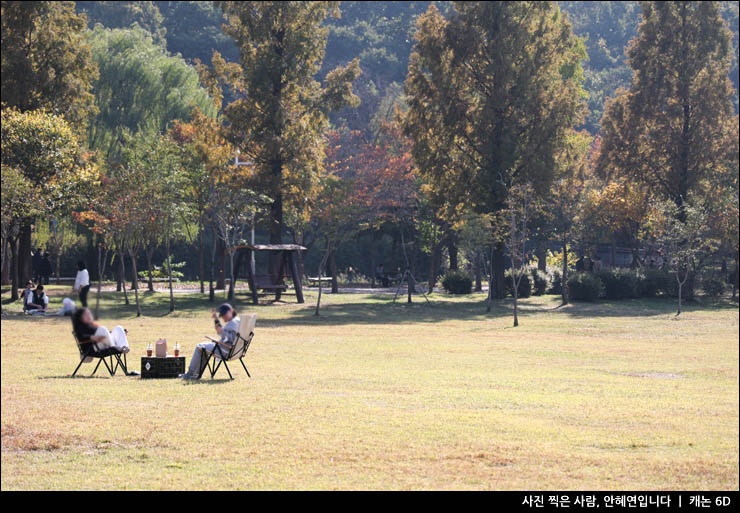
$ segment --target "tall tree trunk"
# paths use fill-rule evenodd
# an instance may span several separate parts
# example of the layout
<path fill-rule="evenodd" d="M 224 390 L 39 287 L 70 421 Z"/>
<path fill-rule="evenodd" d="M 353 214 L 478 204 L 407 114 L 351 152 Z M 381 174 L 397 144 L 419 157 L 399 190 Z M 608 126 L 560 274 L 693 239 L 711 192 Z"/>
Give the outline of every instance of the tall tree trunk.
<path fill-rule="evenodd" d="M 494 246 L 492 243 L 490 253 L 490 264 L 487 269 L 488 273 L 488 286 L 487 307 L 486 309 L 487 313 L 490 313 L 492 306 L 493 293 L 494 265 Z"/>
<path fill-rule="evenodd" d="M 225 245 L 223 241 L 220 237 L 216 237 L 216 249 L 218 260 L 218 274 L 215 289 L 225 289 L 225 274 L 226 258 Z"/>
<path fill-rule="evenodd" d="M 610 259 L 611 261 L 611 266 L 609 267 L 615 268 L 617 267 L 616 260 L 616 241 L 614 237 L 612 239 L 610 251 L 611 251 Z"/>
<path fill-rule="evenodd" d="M 682 300 L 682 288 L 683 284 L 679 279 L 678 281 L 678 303 L 677 316 L 681 314 Z"/>
<path fill-rule="evenodd" d="M 337 269 L 335 255 L 335 249 L 330 252 L 329 260 L 331 276 L 331 293 L 338 293 L 338 284 Z"/>
<path fill-rule="evenodd" d="M 517 281 L 515 278 L 515 273 L 512 265 L 512 271 L 511 276 L 512 274 L 513 296 L 514 318 L 513 326 L 516 327 L 519 325 L 518 320 L 518 287 Z"/>
<path fill-rule="evenodd" d="M 215 227 L 212 231 L 214 240 L 212 246 L 210 263 L 209 282 L 209 301 L 213 302 L 215 299 L 215 290 L 214 286 L 215 272 L 215 259 L 217 248 L 217 239 L 215 231 Z"/>
<path fill-rule="evenodd" d="M 129 253 L 131 258 L 133 279 L 132 281 L 135 294 L 135 298 L 137 311 L 137 317 L 141 317 L 141 308 L 139 296 L 138 291 L 138 279 L 136 263 L 137 255 L 130 251 Z"/>
<path fill-rule="evenodd" d="M 270 244 L 282 244 L 283 224 L 283 206 L 282 187 L 283 159 L 279 157 L 272 160 L 270 164 L 271 168 L 271 178 L 274 185 L 272 193 L 273 201 L 270 205 Z M 268 257 L 268 264 L 269 272 L 273 277 L 277 277 L 282 260 L 282 255 L 280 252 L 270 251 Z M 282 84 L 275 84 L 279 91 Z M 277 96 L 282 95 L 278 91 Z M 275 155 L 279 155 L 279 151 Z"/>
<path fill-rule="evenodd" d="M 569 301 L 568 296 L 567 282 L 568 280 L 568 271 L 567 248 L 567 243 L 563 242 L 562 246 L 563 254 L 563 264 L 561 278 L 561 285 L 562 305 L 567 305 Z"/>
<path fill-rule="evenodd" d="M 371 234 L 371 288 L 375 288 L 376 284 L 376 278 L 377 258 L 376 235 L 374 229 Z"/>
<path fill-rule="evenodd" d="M 437 265 L 438 255 L 440 251 L 439 244 L 434 244 L 431 249 L 430 262 L 428 284 L 428 293 L 431 294 L 437 279 Z"/>
<path fill-rule="evenodd" d="M 204 288 L 204 252 L 203 229 L 202 218 L 199 222 L 198 230 L 199 248 L 199 273 L 200 289 L 200 293 L 203 294 L 205 289 Z"/>
<path fill-rule="evenodd" d="M 114 271 L 116 282 L 116 292 L 121 292 L 122 288 L 121 285 L 122 281 L 122 277 L 120 261 L 119 264 Z M 118 259 L 120 259 L 120 253 L 116 253 Z"/>
<path fill-rule="evenodd" d="M 99 311 L 103 276 L 105 271 L 105 267 L 108 253 L 108 248 L 104 251 L 101 258 L 102 249 L 99 245 L 98 250 L 99 255 L 98 258 L 98 284 L 96 296 L 95 317 L 96 321 L 99 317 Z"/>
<path fill-rule="evenodd" d="M 322 282 L 321 278 L 324 271 L 324 268 L 328 258 L 329 253 L 328 249 L 323 256 L 318 268 L 319 285 L 319 289 L 318 293 L 316 306 L 314 315 L 317 317 L 320 316 L 320 303 L 322 295 Z"/>
<path fill-rule="evenodd" d="M 31 225 L 28 224 L 21 227 L 17 247 L 18 277 L 19 283 L 25 283 L 32 278 L 31 251 L 32 253 L 32 238 Z"/>
<path fill-rule="evenodd" d="M 536 254 L 538 269 L 543 272 L 547 272 L 547 265 L 546 261 L 547 253 L 547 244 L 545 240 L 538 240 L 537 243 Z"/>
<path fill-rule="evenodd" d="M 145 252 L 147 264 L 148 280 L 148 289 L 150 292 L 154 292 L 153 282 L 152 263 L 152 259 L 154 248 L 147 248 Z"/>
<path fill-rule="evenodd" d="M 167 235 L 166 248 L 167 253 L 168 275 L 170 299 L 169 311 L 174 313 L 175 309 L 175 304 L 173 288 L 172 266 L 171 257 L 171 243 L 169 234 Z"/>
<path fill-rule="evenodd" d="M 475 283 L 474 292 L 482 292 L 482 275 L 481 254 L 477 249 L 474 254 Z"/>
<path fill-rule="evenodd" d="M 9 240 L 2 240 L 2 250 L 3 254 L 2 265 L 2 276 L 0 281 L 3 285 L 7 285 L 11 282 L 10 271 L 10 260 L 11 262 Z"/>
<path fill-rule="evenodd" d="M 11 236 L 9 239 L 10 247 L 10 263 L 11 285 L 11 300 L 15 301 L 19 299 L 19 285 L 20 281 L 19 272 L 19 243 L 18 239 Z"/>
<path fill-rule="evenodd" d="M 563 272 L 560 277 L 560 293 L 563 298 L 563 304 L 566 305 L 568 304 L 568 243 L 563 241 Z"/>
<path fill-rule="evenodd" d="M 61 284 L 61 278 L 60 274 L 61 264 L 61 256 L 59 251 L 58 251 L 55 258 L 55 268 L 56 284 L 59 285 Z"/>
<path fill-rule="evenodd" d="M 118 253 L 119 259 L 119 266 L 121 283 L 121 287 L 124 295 L 125 305 L 129 305 L 130 303 L 127 292 L 126 287 L 125 263 L 124 259 L 125 253 L 121 252 Z"/>
<path fill-rule="evenodd" d="M 492 254 L 492 260 L 494 287 L 494 292 L 493 297 L 497 299 L 503 299 L 505 295 L 504 279 L 505 271 L 505 254 L 504 245 L 498 242 L 494 247 Z"/>
<path fill-rule="evenodd" d="M 459 271 L 458 262 L 458 249 L 454 242 L 450 241 L 452 242 L 448 242 L 449 267 L 450 271 Z"/>
<path fill-rule="evenodd" d="M 235 290 L 236 284 L 236 271 L 235 260 L 236 255 L 234 251 L 229 251 L 229 272 L 230 280 L 228 292 L 228 296 L 227 296 L 230 301 L 234 299 Z"/>

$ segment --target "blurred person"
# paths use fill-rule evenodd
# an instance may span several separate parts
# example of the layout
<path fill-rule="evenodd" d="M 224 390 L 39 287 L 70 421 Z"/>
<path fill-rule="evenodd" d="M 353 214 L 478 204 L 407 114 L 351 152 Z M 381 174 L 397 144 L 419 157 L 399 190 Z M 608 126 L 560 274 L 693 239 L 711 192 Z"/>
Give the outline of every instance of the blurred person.
<path fill-rule="evenodd" d="M 90 287 L 90 283 L 89 274 L 84 261 L 80 260 L 77 265 L 78 270 L 73 288 L 73 290 L 78 292 L 78 295 L 83 308 L 87 308 L 87 298 Z"/>

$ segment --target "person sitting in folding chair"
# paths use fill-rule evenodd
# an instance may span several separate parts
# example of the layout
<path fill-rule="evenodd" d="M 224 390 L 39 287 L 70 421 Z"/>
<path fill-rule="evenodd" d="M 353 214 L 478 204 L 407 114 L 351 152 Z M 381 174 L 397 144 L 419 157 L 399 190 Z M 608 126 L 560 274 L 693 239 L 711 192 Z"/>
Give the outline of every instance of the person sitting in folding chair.
<path fill-rule="evenodd" d="M 223 352 L 228 352 L 231 347 L 236 341 L 239 331 L 240 320 L 236 312 L 230 304 L 224 302 L 213 315 L 216 332 L 220 337 L 219 339 L 208 337 L 211 342 L 202 342 L 197 345 L 194 352 L 187 373 L 178 376 L 183 379 L 199 379 L 202 375 L 205 368 L 205 363 L 203 360 L 203 352 L 212 353 L 219 344 Z M 219 316 L 226 324 L 222 326 L 218 318 Z"/>
<path fill-rule="evenodd" d="M 98 350 L 102 350 L 110 348 L 114 348 L 123 353 L 128 353 L 130 349 L 127 337 L 127 332 L 122 326 L 117 326 L 111 331 L 95 322 L 91 311 L 87 308 L 82 307 L 76 310 L 72 317 L 73 330 L 80 341 L 90 341 L 95 343 Z"/>

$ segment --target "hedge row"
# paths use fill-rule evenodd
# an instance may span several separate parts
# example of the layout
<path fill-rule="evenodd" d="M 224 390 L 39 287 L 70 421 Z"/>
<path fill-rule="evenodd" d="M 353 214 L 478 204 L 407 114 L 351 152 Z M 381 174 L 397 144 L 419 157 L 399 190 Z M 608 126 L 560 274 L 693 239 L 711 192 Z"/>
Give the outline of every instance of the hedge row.
<path fill-rule="evenodd" d="M 586 273 L 580 272 L 570 275 L 568 281 L 569 297 L 575 300 L 592 301 L 599 298 L 614 299 L 621 299 L 654 297 L 660 294 L 677 297 L 678 289 L 675 275 L 664 270 L 650 269 L 637 271 L 617 268 L 593 273 Z M 684 286 L 682 293 L 686 298 L 693 297 L 694 291 L 689 280 Z M 718 287 L 716 285 L 712 290 L 716 291 Z"/>
<path fill-rule="evenodd" d="M 659 295 L 677 296 L 678 288 L 675 275 L 665 270 L 650 269 L 638 270 L 622 269 L 616 268 L 593 273 L 577 272 L 569 274 L 568 279 L 569 298 L 574 300 L 593 301 L 600 298 L 613 299 L 647 298 Z M 562 278 L 560 269 L 548 269 L 547 274 L 533 267 L 525 270 L 518 288 L 518 298 L 526 298 L 534 295 L 553 294 L 557 295 L 562 293 L 561 284 Z M 469 294 L 472 290 L 472 277 L 461 271 L 450 271 L 442 278 L 442 286 L 449 294 Z M 722 279 L 708 275 L 701 280 L 701 286 L 705 293 L 712 296 L 719 296 L 725 291 L 726 285 Z M 513 296 L 513 288 L 510 270 L 506 270 L 504 284 L 506 296 Z M 682 293 L 687 298 L 693 297 L 692 279 L 684 285 Z"/>

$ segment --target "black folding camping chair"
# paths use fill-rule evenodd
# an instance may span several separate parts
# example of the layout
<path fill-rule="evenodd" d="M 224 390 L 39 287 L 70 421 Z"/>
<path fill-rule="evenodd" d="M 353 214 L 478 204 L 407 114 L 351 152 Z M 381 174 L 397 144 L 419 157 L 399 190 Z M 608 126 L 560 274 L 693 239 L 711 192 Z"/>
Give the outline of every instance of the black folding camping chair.
<path fill-rule="evenodd" d="M 98 359 L 98 363 L 90 376 L 94 376 L 102 361 L 111 376 L 115 376 L 117 370 L 121 368 L 126 376 L 128 374 L 126 353 L 123 352 L 116 348 L 107 348 L 99 351 L 93 341 L 81 341 L 73 330 L 73 336 L 76 342 L 80 355 L 80 362 L 71 377 L 74 377 L 82 364 L 94 361 L 94 359 Z"/>
<path fill-rule="evenodd" d="M 256 314 L 250 314 L 241 319 L 239 332 L 233 345 L 231 346 L 217 342 L 212 352 L 202 349 L 201 361 L 202 361 L 199 378 L 207 368 L 212 380 L 222 364 L 226 369 L 230 379 L 234 379 L 226 362 L 238 359 L 242 365 L 247 375 L 252 378 L 243 360 L 254 336 L 254 330 L 256 323 Z"/>

